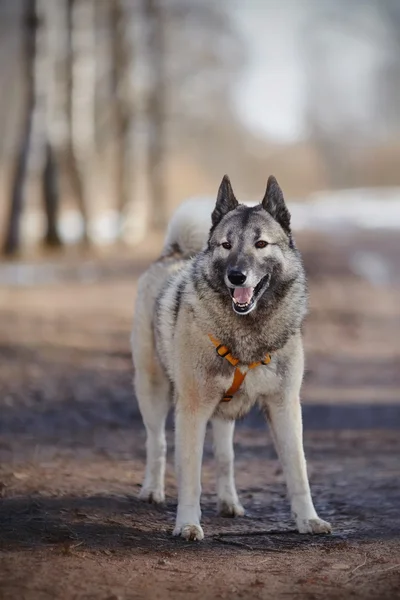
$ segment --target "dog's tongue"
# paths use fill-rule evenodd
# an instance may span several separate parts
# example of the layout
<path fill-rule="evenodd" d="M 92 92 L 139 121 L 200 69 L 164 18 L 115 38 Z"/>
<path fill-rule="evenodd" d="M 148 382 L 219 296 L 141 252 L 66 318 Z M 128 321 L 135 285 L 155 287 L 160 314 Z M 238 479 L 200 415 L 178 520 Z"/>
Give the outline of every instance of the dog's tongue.
<path fill-rule="evenodd" d="M 253 295 L 254 288 L 250 287 L 248 288 L 235 288 L 234 291 L 233 296 L 236 301 L 240 304 L 247 304 L 250 302 Z"/>

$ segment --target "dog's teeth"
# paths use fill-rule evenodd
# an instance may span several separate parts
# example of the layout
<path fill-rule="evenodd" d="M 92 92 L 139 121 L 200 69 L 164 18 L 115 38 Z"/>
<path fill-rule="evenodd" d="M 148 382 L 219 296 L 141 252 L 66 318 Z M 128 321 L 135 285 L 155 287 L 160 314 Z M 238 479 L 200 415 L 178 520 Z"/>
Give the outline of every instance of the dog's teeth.
<path fill-rule="evenodd" d="M 239 303 L 235 297 L 233 296 L 232 295 L 232 299 L 235 305 L 239 308 L 243 309 L 247 308 L 251 305 L 251 301 L 248 303 Z"/>

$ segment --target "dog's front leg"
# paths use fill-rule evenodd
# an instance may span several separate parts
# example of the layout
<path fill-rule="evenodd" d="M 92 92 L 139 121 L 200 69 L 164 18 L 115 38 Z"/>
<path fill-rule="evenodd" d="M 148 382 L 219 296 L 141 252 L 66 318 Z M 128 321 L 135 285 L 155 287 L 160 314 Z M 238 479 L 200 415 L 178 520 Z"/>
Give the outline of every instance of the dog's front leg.
<path fill-rule="evenodd" d="M 328 533 L 332 530 L 330 524 L 319 518 L 314 507 L 311 495 L 307 472 L 303 446 L 302 422 L 300 401 L 298 395 L 292 395 L 277 399 L 268 403 L 268 416 L 277 452 L 281 462 L 284 474 L 286 479 L 292 514 L 300 533 Z"/>
<path fill-rule="evenodd" d="M 175 416 L 175 441 L 176 467 L 178 483 L 178 505 L 176 523 L 173 535 L 179 535 L 188 540 L 202 540 L 204 536 L 200 523 L 201 513 L 200 505 L 201 487 L 201 468 L 204 440 L 207 422 L 211 414 L 202 406 L 187 406 L 178 399 Z"/>

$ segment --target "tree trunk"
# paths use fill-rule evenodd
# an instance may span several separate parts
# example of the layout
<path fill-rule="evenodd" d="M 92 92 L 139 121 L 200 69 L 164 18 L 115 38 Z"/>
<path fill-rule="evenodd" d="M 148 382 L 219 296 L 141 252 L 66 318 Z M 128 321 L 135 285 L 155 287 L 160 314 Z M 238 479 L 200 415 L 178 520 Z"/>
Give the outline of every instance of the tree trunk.
<path fill-rule="evenodd" d="M 31 169 L 35 175 L 41 179 L 43 205 L 46 217 L 47 228 L 44 240 L 45 245 L 56 246 L 61 245 L 57 227 L 59 198 L 58 189 L 58 173 L 55 153 L 52 145 L 53 109 L 54 97 L 54 80 L 55 72 L 54 65 L 56 48 L 53 48 L 51 32 L 52 25 L 48 8 L 59 4 L 57 3 L 49 5 L 48 0 L 36 0 L 36 9 L 39 25 L 36 31 L 36 47 L 34 73 L 34 82 L 35 92 L 31 156 Z"/>
<path fill-rule="evenodd" d="M 46 154 L 42 180 L 43 186 L 42 192 L 47 222 L 47 228 L 44 240 L 47 245 L 53 247 L 61 246 L 62 244 L 59 234 L 58 229 L 59 197 L 58 172 L 53 147 L 47 142 L 45 150 Z"/>
<path fill-rule="evenodd" d="M 58 230 L 60 199 L 59 172 L 63 161 L 62 151 L 67 141 L 67 121 L 65 112 L 67 40 L 66 27 L 66 5 L 64 0 L 59 0 L 52 2 L 45 0 L 37 0 L 44 22 L 44 29 L 42 33 L 43 57 L 43 79 L 42 86 L 45 91 L 44 113 L 43 117 L 45 136 L 42 151 L 42 194 L 47 223 L 47 228 L 44 240 L 45 244 L 53 247 L 63 245 Z"/>
<path fill-rule="evenodd" d="M 27 84 L 24 124 L 22 130 L 12 183 L 12 189 L 10 201 L 10 208 L 3 251 L 7 255 L 13 255 L 20 249 L 20 221 L 23 208 L 29 157 L 32 137 L 34 104 L 35 104 L 34 65 L 36 50 L 36 32 L 38 25 L 36 11 L 36 4 L 35 0 L 26 0 L 26 5 L 24 19 L 24 55 L 26 84 Z"/>
<path fill-rule="evenodd" d="M 123 79 L 124 85 L 121 90 L 129 123 L 121 123 L 123 129 L 126 125 L 125 134 L 120 128 L 119 153 L 119 169 L 124 170 L 126 178 L 126 186 L 125 191 L 121 196 L 124 205 L 123 228 L 121 235 L 125 241 L 132 243 L 138 243 L 146 236 L 149 226 L 149 205 L 148 150 L 149 146 L 148 107 L 148 77 L 149 65 L 147 60 L 148 38 L 147 22 L 144 10 L 144 0 L 133 3 L 129 0 L 118 0 L 123 8 L 125 17 L 124 26 L 126 60 Z"/>
<path fill-rule="evenodd" d="M 68 101 L 69 135 L 67 154 L 67 161 L 72 189 L 77 201 L 83 220 L 83 241 L 88 243 L 88 217 L 91 192 L 91 169 L 95 143 L 94 138 L 94 122 L 95 60 L 94 17 L 94 5 L 93 0 L 68 0 L 69 61 L 68 78 Z"/>
<path fill-rule="evenodd" d="M 123 0 L 111 0 L 109 5 L 110 9 L 111 38 L 112 44 L 113 90 L 114 114 L 117 144 L 116 161 L 117 170 L 116 175 L 116 193 L 119 211 L 122 219 L 125 215 L 128 205 L 132 198 L 133 193 L 132 178 L 133 154 L 133 93 L 131 80 L 132 74 L 133 48 L 129 38 L 128 20 L 129 16 L 126 11 Z"/>
<path fill-rule="evenodd" d="M 150 74 L 151 80 L 148 99 L 148 117 L 149 137 L 148 160 L 148 169 L 152 222 L 152 226 L 158 229 L 165 227 L 167 220 L 165 164 L 164 158 L 165 144 L 165 69 L 164 65 L 165 49 L 165 34 L 164 15 L 160 0 L 144 0 L 145 15 L 148 28 L 148 44 L 147 51 L 149 59 Z"/>

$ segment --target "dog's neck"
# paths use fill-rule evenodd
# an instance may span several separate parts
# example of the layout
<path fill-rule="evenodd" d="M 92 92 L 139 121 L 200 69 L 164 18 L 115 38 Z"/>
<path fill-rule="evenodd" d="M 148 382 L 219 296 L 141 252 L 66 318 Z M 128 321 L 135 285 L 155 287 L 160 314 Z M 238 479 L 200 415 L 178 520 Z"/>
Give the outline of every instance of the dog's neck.
<path fill-rule="evenodd" d="M 299 331 L 305 314 L 304 295 L 304 286 L 299 282 L 291 282 L 285 294 L 281 292 L 278 298 L 269 297 L 269 301 L 262 302 L 248 315 L 239 315 L 234 312 L 229 298 L 225 299 L 215 291 L 205 286 L 197 294 L 198 301 L 194 307 L 194 316 L 200 323 L 201 329 L 217 338 L 223 344 L 227 346 L 234 357 L 239 359 L 242 364 L 249 364 L 253 362 L 262 360 L 267 353 L 273 353 L 284 347 L 290 338 Z M 300 306 L 302 300 L 304 307 Z"/>

